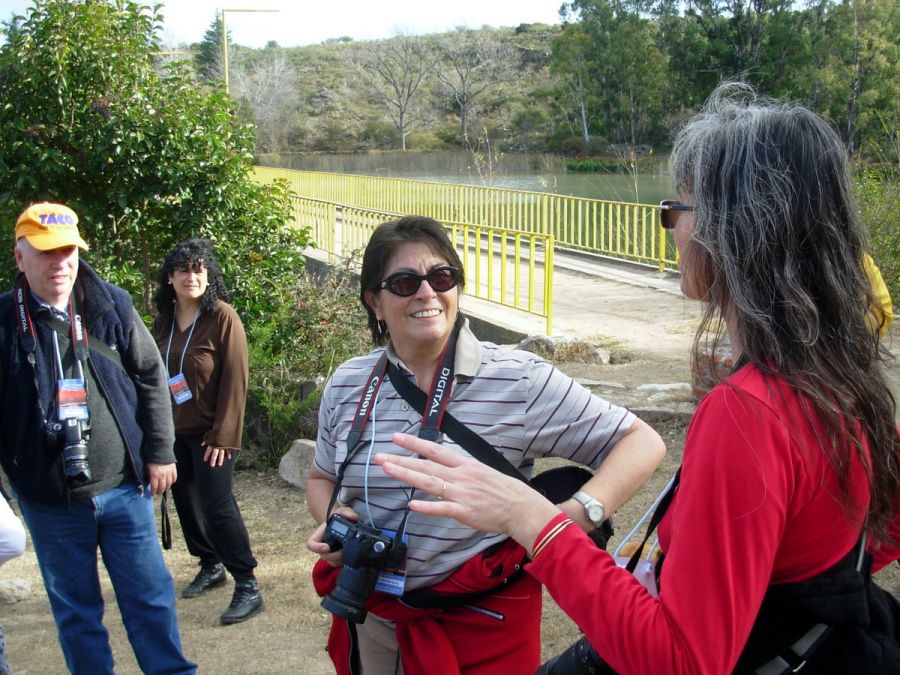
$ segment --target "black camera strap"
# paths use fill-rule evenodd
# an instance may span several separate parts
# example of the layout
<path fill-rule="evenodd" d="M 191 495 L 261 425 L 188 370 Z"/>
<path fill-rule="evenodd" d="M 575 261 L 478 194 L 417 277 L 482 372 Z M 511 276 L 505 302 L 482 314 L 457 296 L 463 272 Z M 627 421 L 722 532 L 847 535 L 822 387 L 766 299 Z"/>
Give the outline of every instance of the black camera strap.
<path fill-rule="evenodd" d="M 117 351 L 111 348 L 99 339 L 95 339 L 90 345 L 89 349 L 106 357 L 110 360 L 125 374 L 130 376 L 122 363 L 121 354 Z M 38 317 L 38 320 L 47 325 L 58 333 L 65 334 L 69 332 L 69 324 L 51 315 L 44 315 Z"/>
<path fill-rule="evenodd" d="M 481 436 L 467 427 L 447 411 L 442 417 L 441 430 L 477 460 L 509 476 L 528 482 L 527 478 L 510 462 Z M 426 404 L 426 394 L 407 379 L 397 367 L 391 364 L 388 374 L 392 384 L 399 394 L 418 412 L 423 412 Z"/>
<path fill-rule="evenodd" d="M 346 469 L 361 447 L 362 433 L 371 415 L 379 389 L 384 380 L 385 373 L 397 368 L 391 364 L 385 350 L 370 373 L 355 412 L 347 438 L 347 455 L 338 470 L 335 485 L 331 495 L 326 513 L 330 514 L 336 502 Z M 436 440 L 442 419 L 449 401 L 453 378 L 457 330 L 453 331 L 439 357 L 433 378 L 428 408 L 423 405 L 415 409 L 423 415 L 418 437 L 428 440 Z M 398 534 L 397 540 L 401 539 L 406 526 L 409 510 L 404 515 Z M 425 394 L 416 388 L 421 392 L 424 400 Z"/>
<path fill-rule="evenodd" d="M 36 365 L 37 338 L 28 304 L 29 285 L 24 275 L 20 275 L 14 286 L 13 296 L 16 306 L 17 330 L 28 361 L 31 366 L 35 385 L 37 403 L 45 423 L 50 422 L 41 397 Z M 85 389 L 85 409 L 87 409 L 87 383 L 84 374 L 90 354 L 90 349 L 87 331 L 84 327 L 82 317 L 77 311 L 75 301 L 75 291 L 74 288 L 69 298 L 69 315 L 71 319 L 68 324 L 55 318 L 47 309 L 47 324 L 51 322 L 67 329 Z M 54 325 L 54 331 L 66 333 Z M 59 372 L 59 378 L 63 378 L 65 373 Z"/>

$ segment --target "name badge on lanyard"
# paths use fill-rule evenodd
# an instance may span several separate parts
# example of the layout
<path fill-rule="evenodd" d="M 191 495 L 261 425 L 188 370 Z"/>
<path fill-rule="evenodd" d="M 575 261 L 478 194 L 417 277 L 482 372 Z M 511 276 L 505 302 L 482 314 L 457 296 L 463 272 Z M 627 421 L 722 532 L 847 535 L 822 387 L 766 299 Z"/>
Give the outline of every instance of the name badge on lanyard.
<path fill-rule="evenodd" d="M 87 394 L 84 381 L 80 379 L 60 379 L 58 382 L 58 419 L 61 421 L 68 419 L 76 419 L 85 420 L 89 419 L 87 403 Z"/>
<path fill-rule="evenodd" d="M 176 404 L 181 404 L 191 399 L 192 399 L 192 393 L 183 373 L 180 373 L 168 379 L 168 386 L 171 393 Z"/>
<path fill-rule="evenodd" d="M 184 357 L 188 350 L 193 331 L 200 314 L 199 310 L 194 319 L 182 350 L 179 366 L 179 373 L 168 378 L 168 387 L 176 405 L 180 405 L 194 398 L 183 372 Z M 166 352 L 165 365 L 168 374 L 170 352 L 175 326 L 175 319 L 173 315 L 168 344 Z"/>

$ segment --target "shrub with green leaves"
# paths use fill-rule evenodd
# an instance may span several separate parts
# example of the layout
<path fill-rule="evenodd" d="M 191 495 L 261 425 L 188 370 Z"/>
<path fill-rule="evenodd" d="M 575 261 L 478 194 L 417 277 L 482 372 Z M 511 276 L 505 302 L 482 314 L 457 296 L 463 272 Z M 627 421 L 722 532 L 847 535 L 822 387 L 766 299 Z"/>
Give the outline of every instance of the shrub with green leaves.
<path fill-rule="evenodd" d="M 268 321 L 247 325 L 251 367 L 251 376 L 246 425 L 247 444 L 254 452 L 241 457 L 243 461 L 259 467 L 275 467 L 294 439 L 315 437 L 317 426 L 317 412 L 321 391 L 320 385 L 344 360 L 368 352 L 372 347 L 364 311 L 359 305 L 357 280 L 344 268 L 333 271 L 320 280 L 304 275 L 291 286 L 290 301 L 281 306 Z"/>
<path fill-rule="evenodd" d="M 155 273 L 166 251 L 179 241 L 194 235 L 213 239 L 235 295 L 235 305 L 245 320 L 268 314 L 282 302 L 280 290 L 302 265 L 301 253 L 308 233 L 283 227 L 290 213 L 285 184 L 260 185 L 253 182 L 249 172 L 253 162 L 254 129 L 235 118 L 231 101 L 221 87 L 200 87 L 185 63 L 154 67 L 154 54 L 159 53 L 159 4 L 153 8 L 122 0 L 36 0 L 28 13 L 5 24 L 6 42 L 0 49 L 0 222 L 11 229 L 17 215 L 30 202 L 44 200 L 65 202 L 79 214 L 82 233 L 92 249 L 85 257 L 105 277 L 133 292 L 146 314 L 149 309 Z M 0 284 L 8 288 L 14 269 L 10 246 L 0 251 Z"/>
<path fill-rule="evenodd" d="M 102 276 L 132 292 L 145 316 L 149 314 L 157 269 L 169 248 L 182 239 L 201 235 L 214 241 L 234 302 L 251 338 L 251 406 L 245 443 L 251 449 L 292 433 L 297 403 L 287 384 L 325 369 L 312 357 L 342 338 L 311 333 L 329 312 L 298 301 L 313 291 L 293 292 L 304 265 L 302 254 L 309 232 L 285 227 L 290 211 L 286 183 L 259 185 L 251 179 L 255 129 L 237 120 L 230 99 L 219 85 L 200 87 L 184 63 L 155 68 L 154 55 L 158 50 L 159 6 L 152 8 L 121 0 L 36 0 L 29 12 L 4 26 L 7 42 L 0 47 L 0 224 L 11 232 L 16 217 L 29 202 L 44 200 L 68 203 L 80 217 L 80 230 L 92 249 L 84 256 Z M 0 249 L 0 288 L 10 286 L 14 269 L 11 246 Z"/>
<path fill-rule="evenodd" d="M 894 177 L 871 173 L 864 173 L 856 177 L 855 186 L 856 196 L 862 218 L 869 230 L 871 255 L 880 269 L 893 301 L 896 316 L 900 307 L 900 180 Z"/>

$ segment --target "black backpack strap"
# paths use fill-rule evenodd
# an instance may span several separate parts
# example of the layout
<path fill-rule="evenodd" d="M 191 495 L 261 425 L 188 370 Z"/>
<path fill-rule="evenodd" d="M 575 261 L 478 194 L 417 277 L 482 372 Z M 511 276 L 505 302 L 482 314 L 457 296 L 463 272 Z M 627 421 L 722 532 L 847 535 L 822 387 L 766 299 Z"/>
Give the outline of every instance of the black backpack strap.
<path fill-rule="evenodd" d="M 631 557 L 625 568 L 633 574 L 642 556 L 645 545 L 667 511 L 673 498 L 680 480 L 680 475 L 681 467 L 679 467 L 668 489 L 659 502 L 650 520 L 644 537 L 640 544 L 634 552 Z"/>
<path fill-rule="evenodd" d="M 113 362 L 124 374 L 129 375 L 122 363 L 121 354 L 117 351 L 112 349 L 101 340 L 95 338 L 91 335 L 89 344 L 90 350 L 94 351 L 104 356 Z M 69 334 L 69 325 L 61 320 L 51 316 L 41 316 L 37 318 L 58 333 L 68 338 Z"/>
<path fill-rule="evenodd" d="M 445 412 L 441 424 L 441 430 L 479 461 L 509 476 L 517 478 L 528 484 L 529 480 L 501 454 L 479 435 L 471 430 L 452 416 L 449 412 Z M 425 408 L 426 396 L 424 392 L 406 378 L 394 364 L 390 364 L 388 371 L 389 378 L 396 391 L 418 412 L 422 414 Z"/>
<path fill-rule="evenodd" d="M 781 675 L 797 671 L 804 667 L 813 655 L 833 631 L 833 626 L 823 621 L 814 624 L 801 635 L 779 651 L 777 655 L 751 671 L 757 675 Z M 783 584 L 781 589 L 797 593 L 792 589 L 816 589 L 816 584 L 828 583 L 830 588 L 848 598 L 852 598 L 855 586 L 848 587 L 837 580 L 839 575 L 846 575 L 846 579 L 853 579 L 853 574 L 843 570 L 851 570 L 858 577 L 865 574 L 865 580 L 859 582 L 858 591 L 864 593 L 869 584 L 868 571 L 865 567 L 867 534 L 864 530 L 862 535 L 850 553 L 828 570 L 810 580 L 793 584 Z M 793 598 L 793 606 L 802 605 L 798 598 Z M 746 652 L 754 635 L 752 632 L 745 650 Z M 764 606 L 772 591 L 771 587 L 764 601 Z M 792 596 L 785 595 L 789 603 Z M 841 599 L 835 599 L 833 603 L 839 603 Z"/>

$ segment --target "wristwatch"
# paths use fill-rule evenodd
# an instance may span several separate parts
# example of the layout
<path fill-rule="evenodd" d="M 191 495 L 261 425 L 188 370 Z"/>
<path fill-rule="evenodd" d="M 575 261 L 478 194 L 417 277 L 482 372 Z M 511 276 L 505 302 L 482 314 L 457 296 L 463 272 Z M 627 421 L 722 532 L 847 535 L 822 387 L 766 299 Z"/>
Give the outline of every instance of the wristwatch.
<path fill-rule="evenodd" d="M 584 507 L 586 518 L 596 527 L 600 527 L 605 519 L 605 509 L 602 503 L 586 493 L 578 490 L 572 497 Z"/>

